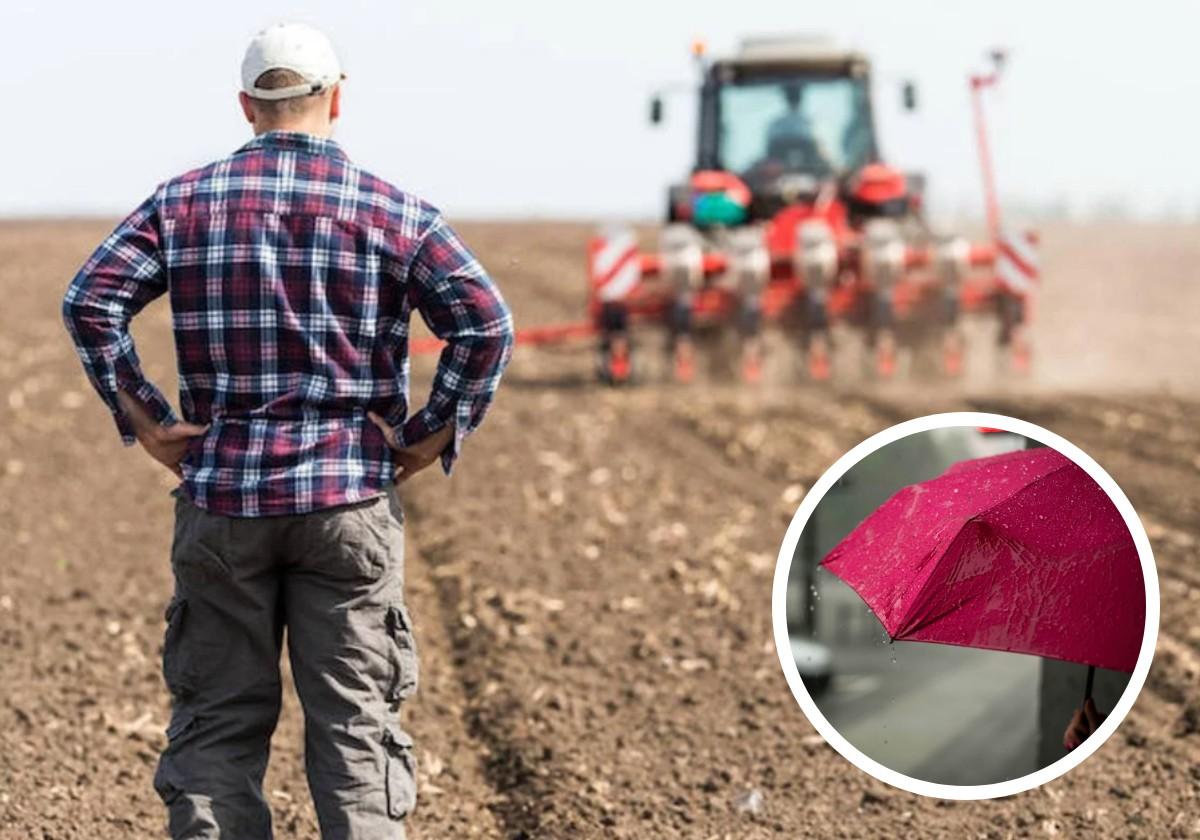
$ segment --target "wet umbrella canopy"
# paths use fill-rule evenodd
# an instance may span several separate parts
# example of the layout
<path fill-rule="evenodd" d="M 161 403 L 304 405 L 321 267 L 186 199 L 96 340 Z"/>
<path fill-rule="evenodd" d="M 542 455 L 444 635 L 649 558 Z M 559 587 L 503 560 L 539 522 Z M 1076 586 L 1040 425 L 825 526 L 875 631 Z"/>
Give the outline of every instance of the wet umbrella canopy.
<path fill-rule="evenodd" d="M 1145 629 L 1145 593 L 1138 554 L 1124 520 L 1102 488 L 1082 469 L 1055 450 L 1042 448 L 959 462 L 936 479 L 904 488 L 877 509 L 828 554 L 821 565 L 850 585 L 875 613 L 892 639 L 930 642 L 1031 654 L 1127 672 L 1133 671 Z"/>

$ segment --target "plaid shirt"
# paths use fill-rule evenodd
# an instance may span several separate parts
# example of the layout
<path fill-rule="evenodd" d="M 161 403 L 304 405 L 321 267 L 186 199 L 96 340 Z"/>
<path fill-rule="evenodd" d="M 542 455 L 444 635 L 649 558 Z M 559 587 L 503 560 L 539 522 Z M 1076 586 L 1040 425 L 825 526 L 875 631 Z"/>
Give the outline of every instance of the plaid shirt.
<path fill-rule="evenodd" d="M 126 444 L 134 443 L 133 428 L 117 403 L 118 388 L 133 396 L 164 426 L 177 422 L 168 400 L 143 376 L 128 328 L 129 319 L 162 293 L 169 293 L 178 360 L 182 414 L 189 422 L 212 425 L 206 435 L 193 441 L 182 463 L 183 489 L 197 505 L 219 514 L 251 517 L 300 513 L 378 496 L 391 485 L 392 459 L 382 434 L 366 416 L 368 409 L 387 418 L 407 446 L 453 422 L 456 431 L 441 460 L 448 474 L 466 435 L 480 424 L 512 351 L 512 322 L 509 310 L 487 274 L 435 209 L 353 165 L 335 142 L 300 133 L 270 132 L 257 137 L 229 157 L 165 183 L 107 238 L 70 284 L 63 305 L 64 318 L 91 382 L 109 407 Z M 415 309 L 447 345 L 441 355 L 430 398 L 424 407 L 408 416 L 408 344 L 410 312 Z"/>

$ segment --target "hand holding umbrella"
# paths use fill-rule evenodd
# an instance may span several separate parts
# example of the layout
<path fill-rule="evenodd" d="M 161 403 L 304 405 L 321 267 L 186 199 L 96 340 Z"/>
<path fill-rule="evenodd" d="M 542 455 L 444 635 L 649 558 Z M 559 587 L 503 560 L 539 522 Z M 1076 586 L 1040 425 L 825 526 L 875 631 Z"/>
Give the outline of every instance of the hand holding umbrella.
<path fill-rule="evenodd" d="M 1068 750 L 1074 750 L 1096 731 L 1106 717 L 1098 711 L 1092 698 L 1088 697 L 1085 701 L 1082 709 L 1076 709 L 1072 718 L 1063 736 L 1063 746 Z"/>

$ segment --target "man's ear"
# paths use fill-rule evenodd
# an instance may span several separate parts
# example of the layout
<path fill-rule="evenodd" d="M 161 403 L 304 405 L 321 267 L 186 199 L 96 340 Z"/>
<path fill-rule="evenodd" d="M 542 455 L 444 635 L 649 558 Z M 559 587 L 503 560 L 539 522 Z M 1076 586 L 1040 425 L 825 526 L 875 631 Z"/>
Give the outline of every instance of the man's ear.
<path fill-rule="evenodd" d="M 252 99 L 248 94 L 243 91 L 238 94 L 239 100 L 244 116 L 249 123 L 254 124 L 256 120 L 256 116 Z"/>
<path fill-rule="evenodd" d="M 340 114 L 340 98 L 341 86 L 338 84 L 333 87 L 330 103 L 329 116 L 331 122 L 339 118 Z"/>

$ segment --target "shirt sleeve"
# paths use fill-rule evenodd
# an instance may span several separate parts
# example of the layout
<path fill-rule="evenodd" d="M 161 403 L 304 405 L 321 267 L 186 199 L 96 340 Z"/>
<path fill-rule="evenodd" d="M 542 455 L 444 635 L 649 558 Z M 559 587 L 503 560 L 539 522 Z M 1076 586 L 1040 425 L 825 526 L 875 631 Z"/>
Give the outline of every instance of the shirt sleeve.
<path fill-rule="evenodd" d="M 177 420 L 169 403 L 157 388 L 144 377 L 129 328 L 129 320 L 151 301 L 167 290 L 166 271 L 159 252 L 160 235 L 155 201 L 153 197 L 143 203 L 110 234 L 84 265 L 69 285 L 63 301 L 63 318 L 90 381 L 113 415 L 124 443 L 131 446 L 136 440 L 131 422 L 117 402 L 118 391 L 123 391 L 138 400 L 151 416 L 164 425 L 173 425 Z"/>
<path fill-rule="evenodd" d="M 454 439 L 442 454 L 442 465 L 448 475 L 467 435 L 479 426 L 494 396 L 503 371 L 512 356 L 513 324 L 511 313 L 494 282 L 456 234 L 439 216 L 425 233 L 409 267 L 409 282 L 415 305 L 432 332 L 447 343 L 441 354 L 428 402 L 397 430 L 403 445 L 411 445 L 454 422 Z"/>

